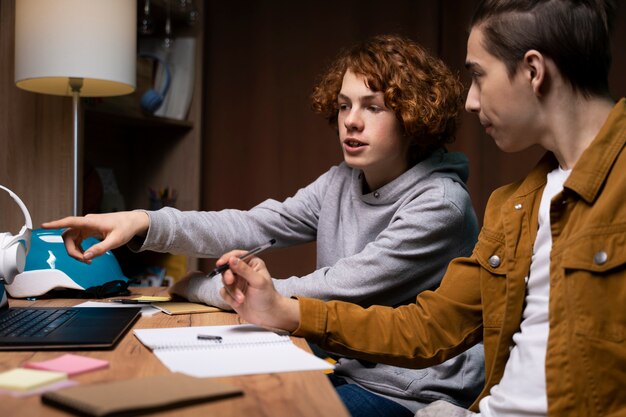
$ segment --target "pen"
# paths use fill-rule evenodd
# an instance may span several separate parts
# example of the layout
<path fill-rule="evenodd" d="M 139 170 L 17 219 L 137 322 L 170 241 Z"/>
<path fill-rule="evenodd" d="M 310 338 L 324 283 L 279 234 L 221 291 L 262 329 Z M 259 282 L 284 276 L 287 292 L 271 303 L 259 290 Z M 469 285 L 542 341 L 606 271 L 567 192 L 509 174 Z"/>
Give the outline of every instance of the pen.
<path fill-rule="evenodd" d="M 222 339 L 222 337 L 221 336 L 211 335 L 202 334 L 198 334 L 197 337 L 197 339 L 202 340 L 213 340 L 221 343 Z"/>
<path fill-rule="evenodd" d="M 276 243 L 276 239 L 272 239 L 267 243 L 251 250 L 245 254 L 239 257 L 239 259 L 244 260 L 248 259 L 252 256 L 261 252 L 272 246 L 272 245 Z M 228 263 L 226 263 L 213 269 L 208 275 L 209 278 L 222 273 L 228 269 L 229 269 Z"/>
<path fill-rule="evenodd" d="M 112 299 L 111 302 L 114 302 L 124 304 L 149 304 L 153 302 L 154 301 L 146 300 L 126 299 Z"/>

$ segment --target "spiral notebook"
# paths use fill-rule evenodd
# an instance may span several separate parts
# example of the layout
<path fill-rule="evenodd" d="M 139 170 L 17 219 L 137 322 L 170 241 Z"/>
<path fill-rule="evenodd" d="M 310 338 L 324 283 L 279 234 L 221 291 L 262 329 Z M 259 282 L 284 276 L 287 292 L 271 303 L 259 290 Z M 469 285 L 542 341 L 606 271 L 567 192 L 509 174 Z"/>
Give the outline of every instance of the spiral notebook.
<path fill-rule="evenodd" d="M 179 372 L 196 377 L 215 377 L 252 374 L 334 369 L 331 364 L 296 346 L 289 337 L 252 325 L 230 325 L 228 326 L 205 326 L 147 329 L 135 329 L 134 334 L 143 344 L 149 348 L 170 371 Z M 198 335 L 209 338 L 199 340 Z"/>

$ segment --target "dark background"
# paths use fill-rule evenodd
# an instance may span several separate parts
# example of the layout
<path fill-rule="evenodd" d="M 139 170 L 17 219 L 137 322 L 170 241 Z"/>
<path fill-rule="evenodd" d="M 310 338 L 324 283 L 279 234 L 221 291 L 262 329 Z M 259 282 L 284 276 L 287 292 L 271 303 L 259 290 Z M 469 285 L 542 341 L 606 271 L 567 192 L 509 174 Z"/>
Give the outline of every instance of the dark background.
<path fill-rule="evenodd" d="M 393 0 L 384 2 L 367 0 L 329 1 L 305 1 L 261 0 L 250 2 L 209 2 L 206 9 L 204 106 L 205 138 L 203 156 L 202 206 L 206 209 L 249 208 L 269 197 L 282 200 L 310 182 L 342 158 L 336 135 L 323 119 L 309 109 L 309 95 L 318 76 L 341 49 L 372 35 L 384 33 L 404 34 L 420 42 L 462 76 L 465 85 L 470 86 L 464 67 L 468 23 L 476 1 Z M 476 117 L 464 112 L 456 142 L 449 148 L 467 153 L 471 163 L 469 186 L 475 210 L 481 220 L 488 197 L 497 186 L 522 178 L 543 153 L 538 148 L 511 155 L 501 152 L 484 132 Z M 314 252 L 311 244 L 301 248 L 265 255 L 275 276 L 285 276 L 310 271 L 314 266 Z M 626 10 L 622 7 L 616 23 L 614 38 L 614 63 L 611 77 L 614 97 L 626 96 L 626 51 L 623 46 L 626 35 Z"/>

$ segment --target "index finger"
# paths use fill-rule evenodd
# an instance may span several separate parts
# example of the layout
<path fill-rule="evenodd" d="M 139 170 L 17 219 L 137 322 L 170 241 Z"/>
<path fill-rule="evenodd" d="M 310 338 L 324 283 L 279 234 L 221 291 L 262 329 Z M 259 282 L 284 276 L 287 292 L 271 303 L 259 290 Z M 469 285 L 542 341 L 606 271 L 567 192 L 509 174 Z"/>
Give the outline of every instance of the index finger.
<path fill-rule="evenodd" d="M 217 260 L 215 265 L 220 266 L 228 263 L 228 262 L 231 257 L 235 257 L 239 258 L 247 253 L 246 251 L 237 249 L 236 250 L 232 250 L 224 254 L 219 258 Z"/>
<path fill-rule="evenodd" d="M 69 216 L 64 218 L 47 222 L 42 223 L 41 226 L 42 228 L 47 229 L 66 228 L 79 227 L 86 225 L 86 222 L 84 217 Z"/>

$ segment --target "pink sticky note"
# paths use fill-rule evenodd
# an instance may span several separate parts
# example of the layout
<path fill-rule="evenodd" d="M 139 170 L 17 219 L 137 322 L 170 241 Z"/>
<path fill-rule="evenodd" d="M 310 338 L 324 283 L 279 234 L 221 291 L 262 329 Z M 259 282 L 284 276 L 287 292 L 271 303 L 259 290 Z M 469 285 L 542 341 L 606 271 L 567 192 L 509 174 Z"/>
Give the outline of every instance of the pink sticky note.
<path fill-rule="evenodd" d="M 108 367 L 109 363 L 108 361 L 72 354 L 66 354 L 56 358 L 47 361 L 33 362 L 27 362 L 22 367 L 43 370 L 66 372 L 69 375 L 74 375 Z"/>

